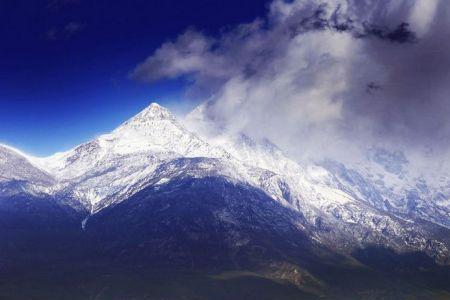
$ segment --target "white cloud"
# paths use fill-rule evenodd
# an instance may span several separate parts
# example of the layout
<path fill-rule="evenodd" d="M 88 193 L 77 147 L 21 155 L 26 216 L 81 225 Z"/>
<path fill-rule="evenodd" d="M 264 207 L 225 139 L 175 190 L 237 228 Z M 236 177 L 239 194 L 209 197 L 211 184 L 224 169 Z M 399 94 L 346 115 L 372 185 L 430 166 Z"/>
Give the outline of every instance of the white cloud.
<path fill-rule="evenodd" d="M 188 75 L 193 82 L 191 90 L 201 90 L 204 100 L 210 100 L 206 113 L 222 129 L 245 132 L 256 138 L 268 138 L 298 157 L 352 155 L 356 149 L 378 144 L 408 150 L 447 150 L 450 137 L 450 125 L 447 117 L 450 112 L 450 51 L 450 41 L 443 38 L 450 33 L 449 2 L 435 0 L 429 1 L 394 0 L 390 1 L 358 0 L 300 0 L 289 2 L 277 0 L 271 4 L 267 17 L 247 24 L 242 24 L 214 38 L 189 30 L 172 42 L 165 43 L 134 70 L 134 78 L 151 81 Z"/>
<path fill-rule="evenodd" d="M 409 22 L 413 25 L 413 30 L 417 32 L 421 36 L 426 33 L 429 29 L 433 21 L 439 4 L 439 0 L 430 0 L 423 1 L 415 1 L 415 5 L 413 5 L 409 18 Z"/>

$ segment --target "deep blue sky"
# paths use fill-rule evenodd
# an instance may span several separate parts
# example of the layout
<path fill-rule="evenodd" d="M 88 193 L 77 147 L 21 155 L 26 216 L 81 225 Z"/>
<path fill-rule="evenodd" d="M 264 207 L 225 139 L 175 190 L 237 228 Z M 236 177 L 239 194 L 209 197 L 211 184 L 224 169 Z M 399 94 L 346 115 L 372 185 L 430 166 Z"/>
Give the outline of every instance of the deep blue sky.
<path fill-rule="evenodd" d="M 0 6 L 0 141 L 35 155 L 48 155 L 58 151 L 66 150 L 101 133 L 109 131 L 153 101 L 172 107 L 183 99 L 183 90 L 186 83 L 182 81 L 160 82 L 151 85 L 135 82 L 127 77 L 129 72 L 155 50 L 162 42 L 172 39 L 189 27 L 194 27 L 209 34 L 215 35 L 228 26 L 252 20 L 266 11 L 267 0 L 189 0 L 1 0 Z"/>

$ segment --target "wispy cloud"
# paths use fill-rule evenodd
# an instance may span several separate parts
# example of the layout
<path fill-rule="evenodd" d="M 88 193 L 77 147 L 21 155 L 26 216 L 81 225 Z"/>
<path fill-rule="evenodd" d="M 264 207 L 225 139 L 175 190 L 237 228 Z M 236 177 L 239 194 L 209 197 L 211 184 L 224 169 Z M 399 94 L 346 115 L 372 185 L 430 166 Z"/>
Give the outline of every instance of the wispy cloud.
<path fill-rule="evenodd" d="M 85 25 L 77 22 L 70 22 L 68 23 L 62 27 L 56 27 L 49 29 L 46 33 L 46 35 L 47 39 L 51 40 L 66 39 L 70 38 L 81 31 L 85 28 Z"/>
<path fill-rule="evenodd" d="M 209 103 L 205 113 L 223 128 L 233 131 L 243 131 L 255 137 L 267 137 L 299 157 L 304 156 L 348 154 L 351 148 L 363 148 L 369 145 L 378 144 L 410 151 L 417 150 L 427 153 L 445 152 L 449 149 L 450 133 L 450 51 L 450 40 L 443 38 L 450 35 L 450 2 L 435 0 L 428 1 L 418 0 L 367 1 L 351 0 L 299 0 L 287 2 L 276 0 L 271 5 L 266 17 L 247 24 L 241 24 L 217 37 L 211 37 L 194 30 L 188 30 L 173 41 L 165 43 L 132 71 L 132 78 L 146 81 L 187 76 L 194 82 L 190 91 L 200 92 Z"/>

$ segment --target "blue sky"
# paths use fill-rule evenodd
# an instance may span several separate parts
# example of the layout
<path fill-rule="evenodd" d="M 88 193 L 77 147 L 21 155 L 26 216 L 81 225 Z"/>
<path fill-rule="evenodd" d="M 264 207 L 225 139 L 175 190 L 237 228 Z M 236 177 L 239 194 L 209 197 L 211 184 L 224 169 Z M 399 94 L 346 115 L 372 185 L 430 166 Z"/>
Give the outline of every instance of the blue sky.
<path fill-rule="evenodd" d="M 193 103 L 183 103 L 184 89 L 188 83 L 182 80 L 160 81 L 152 84 L 136 82 L 129 78 L 130 72 L 164 42 L 175 38 L 181 32 L 190 27 L 214 36 L 230 26 L 251 20 L 266 13 L 267 1 L 242 1 L 232 0 L 224 1 L 202 0 L 185 1 L 165 0 L 119 0 L 115 1 L 61 0 L 0 0 L 0 34 L 2 38 L 0 46 L 0 141 L 35 155 L 48 155 L 58 151 L 66 150 L 101 133 L 107 132 L 148 105 L 153 100 L 169 107 L 190 107 Z"/>

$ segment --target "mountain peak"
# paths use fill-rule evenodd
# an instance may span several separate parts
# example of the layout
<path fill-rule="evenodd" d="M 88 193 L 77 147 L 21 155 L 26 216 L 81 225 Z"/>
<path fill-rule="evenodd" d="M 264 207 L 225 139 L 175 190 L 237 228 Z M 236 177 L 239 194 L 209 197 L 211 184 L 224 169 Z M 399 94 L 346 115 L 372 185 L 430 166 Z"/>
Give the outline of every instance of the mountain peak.
<path fill-rule="evenodd" d="M 156 103 L 153 102 L 147 107 L 135 116 L 133 119 L 146 120 L 158 120 L 169 119 L 173 119 L 173 117 L 169 110 Z"/>
<path fill-rule="evenodd" d="M 164 120 L 175 121 L 175 118 L 168 109 L 156 103 L 152 103 L 136 115 L 131 118 L 121 125 L 119 128 L 127 127 L 131 126 L 132 127 L 140 127 L 148 123 L 152 123 L 154 121 L 162 121 Z"/>

